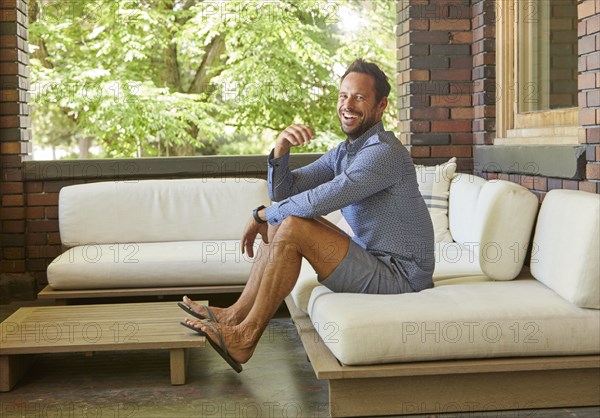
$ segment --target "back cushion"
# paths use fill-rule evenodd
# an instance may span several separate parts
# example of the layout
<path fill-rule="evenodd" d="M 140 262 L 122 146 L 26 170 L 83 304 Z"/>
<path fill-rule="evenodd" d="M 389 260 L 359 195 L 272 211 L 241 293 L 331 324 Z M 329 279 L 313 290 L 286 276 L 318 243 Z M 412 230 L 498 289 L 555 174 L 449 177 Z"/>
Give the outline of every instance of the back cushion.
<path fill-rule="evenodd" d="M 459 244 L 478 242 L 480 238 L 480 230 L 476 228 L 474 222 L 477 209 L 477 203 L 481 189 L 486 182 L 483 178 L 472 175 L 460 173 L 454 176 L 450 185 L 449 208 L 449 222 L 450 230 L 455 242 L 461 243 Z"/>
<path fill-rule="evenodd" d="M 93 243 L 98 244 L 121 243 L 240 239 L 245 225 L 250 218 L 252 209 L 260 205 L 269 203 L 266 181 L 259 179 L 222 178 L 216 179 L 152 180 L 125 182 L 105 182 L 71 186 L 62 189 L 59 196 L 59 224 L 62 243 L 68 246 L 73 246 Z"/>
<path fill-rule="evenodd" d="M 474 225 L 480 238 L 478 247 L 480 265 L 483 272 L 489 277 L 495 280 L 513 280 L 522 269 L 539 205 L 537 197 L 526 188 L 515 183 L 501 180 L 492 180 L 483 185 L 479 195 Z"/>
<path fill-rule="evenodd" d="M 587 308 L 600 309 L 600 196 L 582 191 L 564 190 L 552 190 L 546 195 L 538 216 L 530 265 L 532 275 L 567 300 L 580 307 Z"/>
<path fill-rule="evenodd" d="M 538 207 L 538 201 L 534 194 L 518 184 L 501 180 L 486 181 L 482 178 L 467 174 L 457 174 L 452 180 L 450 191 L 449 225 L 455 241 L 472 251 L 478 258 L 480 268 L 487 277 L 496 280 L 512 280 L 519 274 L 523 265 Z"/>
<path fill-rule="evenodd" d="M 452 157 L 448 162 L 434 166 L 415 165 L 416 174 L 419 190 L 427 206 L 433 225 L 435 242 L 452 242 L 453 240 L 449 229 L 448 216 L 448 200 L 450 183 L 457 167 L 456 158 Z"/>

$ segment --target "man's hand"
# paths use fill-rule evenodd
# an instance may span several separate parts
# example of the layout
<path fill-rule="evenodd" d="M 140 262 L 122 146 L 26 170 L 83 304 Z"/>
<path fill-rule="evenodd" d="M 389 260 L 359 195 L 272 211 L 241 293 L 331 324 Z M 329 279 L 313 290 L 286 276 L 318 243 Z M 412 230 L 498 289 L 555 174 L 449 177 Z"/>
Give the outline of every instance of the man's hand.
<path fill-rule="evenodd" d="M 251 215 L 249 222 L 248 222 L 243 235 L 241 243 L 242 254 L 247 253 L 249 257 L 254 258 L 254 250 L 253 246 L 257 235 L 260 234 L 264 243 L 269 243 L 268 232 L 268 223 L 258 223 Z"/>
<path fill-rule="evenodd" d="M 278 137 L 275 143 L 274 152 L 274 157 L 277 158 L 288 153 L 291 147 L 298 146 L 303 146 L 309 144 L 314 137 L 314 132 L 309 126 L 297 124 L 299 125 L 291 125 L 284 130 Z"/>

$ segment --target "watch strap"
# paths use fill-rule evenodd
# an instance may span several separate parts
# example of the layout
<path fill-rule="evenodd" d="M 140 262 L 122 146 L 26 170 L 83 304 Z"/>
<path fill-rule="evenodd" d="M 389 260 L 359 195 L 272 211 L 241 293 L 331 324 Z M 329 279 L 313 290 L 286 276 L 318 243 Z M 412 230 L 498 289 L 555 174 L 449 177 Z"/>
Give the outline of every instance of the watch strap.
<path fill-rule="evenodd" d="M 263 209 L 267 207 L 263 205 L 262 205 L 254 209 L 252 213 L 254 218 L 258 223 L 263 224 L 267 222 L 267 221 L 261 219 L 259 215 L 258 216 L 258 211 L 262 210 Z"/>

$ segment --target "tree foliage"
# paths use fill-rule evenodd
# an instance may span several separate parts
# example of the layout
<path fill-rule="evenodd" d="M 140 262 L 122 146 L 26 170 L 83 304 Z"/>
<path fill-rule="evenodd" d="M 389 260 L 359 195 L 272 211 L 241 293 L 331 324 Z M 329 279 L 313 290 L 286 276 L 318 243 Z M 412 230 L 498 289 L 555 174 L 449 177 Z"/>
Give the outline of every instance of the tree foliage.
<path fill-rule="evenodd" d="M 354 58 L 363 57 L 380 63 L 388 75 L 394 74 L 393 29 L 396 2 L 385 0 L 372 1 L 344 0 L 327 1 L 297 0 L 244 1 L 158 0 L 82 0 L 74 2 L 30 0 L 30 35 L 33 120 L 35 140 L 52 145 L 80 144 L 80 151 L 92 143 L 100 146 L 105 157 L 184 155 L 216 153 L 263 153 L 280 130 L 292 123 L 306 123 L 314 128 L 319 140 L 305 151 L 325 150 L 341 138 L 335 107 L 340 74 Z M 390 125 L 396 117 L 391 105 L 387 117 Z"/>

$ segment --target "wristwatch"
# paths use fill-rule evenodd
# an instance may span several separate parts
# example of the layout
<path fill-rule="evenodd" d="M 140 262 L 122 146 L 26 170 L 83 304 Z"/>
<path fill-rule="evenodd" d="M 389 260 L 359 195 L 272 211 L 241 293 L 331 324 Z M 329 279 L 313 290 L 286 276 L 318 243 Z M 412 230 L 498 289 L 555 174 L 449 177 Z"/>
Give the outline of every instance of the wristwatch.
<path fill-rule="evenodd" d="M 267 207 L 263 205 L 262 205 L 254 209 L 252 213 L 254 218 L 258 223 L 263 224 L 267 222 L 267 221 L 261 219 L 259 215 L 258 216 L 258 211 L 262 210 L 263 209 Z"/>

